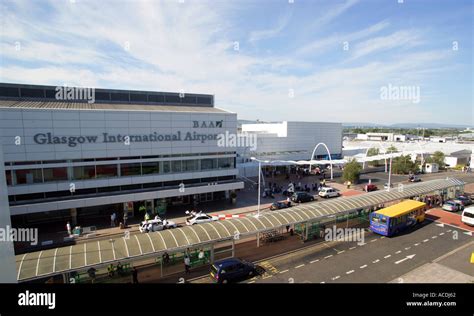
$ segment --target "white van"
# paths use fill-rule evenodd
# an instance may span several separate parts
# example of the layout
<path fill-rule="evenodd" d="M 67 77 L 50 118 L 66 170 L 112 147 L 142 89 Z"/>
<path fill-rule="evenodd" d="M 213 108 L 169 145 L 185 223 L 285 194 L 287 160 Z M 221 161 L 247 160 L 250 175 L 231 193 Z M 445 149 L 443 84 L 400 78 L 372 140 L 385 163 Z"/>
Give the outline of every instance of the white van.
<path fill-rule="evenodd" d="M 466 224 L 472 226 L 474 226 L 474 206 L 470 206 L 472 207 L 465 208 L 462 214 L 462 216 L 461 221 Z"/>
<path fill-rule="evenodd" d="M 325 198 L 336 197 L 337 197 L 341 194 L 336 189 L 329 187 L 323 187 L 321 191 L 319 191 L 318 195 L 321 197 Z"/>

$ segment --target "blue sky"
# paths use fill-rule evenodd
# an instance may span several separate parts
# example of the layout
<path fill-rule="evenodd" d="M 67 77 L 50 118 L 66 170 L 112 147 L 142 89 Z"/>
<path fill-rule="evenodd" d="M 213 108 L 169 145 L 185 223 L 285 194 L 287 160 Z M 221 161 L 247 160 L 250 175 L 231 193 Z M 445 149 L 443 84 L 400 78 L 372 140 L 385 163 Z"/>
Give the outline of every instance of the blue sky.
<path fill-rule="evenodd" d="M 184 0 L 162 1 L 93 1 L 71 0 L 39 1 L 16 1 L 0 0 L 0 82 L 6 82 L 165 91 L 176 91 L 215 94 L 216 106 L 239 113 L 239 119 L 391 123 L 440 123 L 473 125 L 473 2 L 469 0 L 402 0 L 347 0 L 311 1 L 296 0 L 228 1 L 198 1 Z M 381 88 L 389 86 L 401 87 L 418 87 L 420 92 L 419 103 L 409 99 L 381 99 Z"/>

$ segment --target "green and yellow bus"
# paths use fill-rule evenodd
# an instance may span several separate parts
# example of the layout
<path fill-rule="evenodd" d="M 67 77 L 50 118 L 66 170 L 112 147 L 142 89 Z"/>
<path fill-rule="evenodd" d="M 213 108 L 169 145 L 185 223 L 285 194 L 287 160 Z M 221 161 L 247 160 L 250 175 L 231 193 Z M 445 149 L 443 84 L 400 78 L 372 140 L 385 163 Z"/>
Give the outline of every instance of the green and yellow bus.
<path fill-rule="evenodd" d="M 396 235 L 401 231 L 411 226 L 413 226 L 424 221 L 425 217 L 426 205 L 425 203 L 413 200 L 406 200 L 401 202 L 374 212 L 370 213 L 370 229 L 374 232 L 381 235 L 388 236 Z"/>

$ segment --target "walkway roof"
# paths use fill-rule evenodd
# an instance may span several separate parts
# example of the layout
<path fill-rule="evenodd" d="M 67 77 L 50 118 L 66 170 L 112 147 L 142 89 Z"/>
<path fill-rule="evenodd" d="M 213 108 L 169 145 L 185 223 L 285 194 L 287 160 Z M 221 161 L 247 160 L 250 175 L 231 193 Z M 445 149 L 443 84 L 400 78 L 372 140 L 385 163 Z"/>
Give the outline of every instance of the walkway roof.
<path fill-rule="evenodd" d="M 77 270 L 87 270 L 88 267 L 105 265 L 119 261 L 126 261 L 156 257 L 165 251 L 171 252 L 196 247 L 203 244 L 232 239 L 235 235 L 248 235 L 292 224 L 315 220 L 363 208 L 424 194 L 457 186 L 463 186 L 465 182 L 455 179 L 441 179 L 406 185 L 402 189 L 394 188 L 390 191 L 377 191 L 355 196 L 343 197 L 325 201 L 302 204 L 291 208 L 263 213 L 257 218 L 252 216 L 213 222 L 150 233 L 136 234 L 131 234 L 128 239 L 123 237 L 119 238 L 92 241 L 71 246 L 34 252 L 15 256 L 19 282 Z"/>

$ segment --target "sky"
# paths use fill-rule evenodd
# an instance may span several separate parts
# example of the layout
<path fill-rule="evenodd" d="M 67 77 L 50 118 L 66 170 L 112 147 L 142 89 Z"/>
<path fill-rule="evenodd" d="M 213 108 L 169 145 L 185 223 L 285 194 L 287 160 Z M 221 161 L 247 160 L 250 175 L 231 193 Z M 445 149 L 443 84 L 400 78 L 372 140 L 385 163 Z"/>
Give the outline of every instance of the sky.
<path fill-rule="evenodd" d="M 0 0 L 0 82 L 195 93 L 214 94 L 215 106 L 237 113 L 239 119 L 270 121 L 292 120 L 299 121 L 362 122 L 382 124 L 405 123 L 435 123 L 474 126 L 473 77 L 473 1 L 469 0 L 306 0 L 232 0 L 112 1 L 56 0 L 50 1 L 18 1 Z"/>

